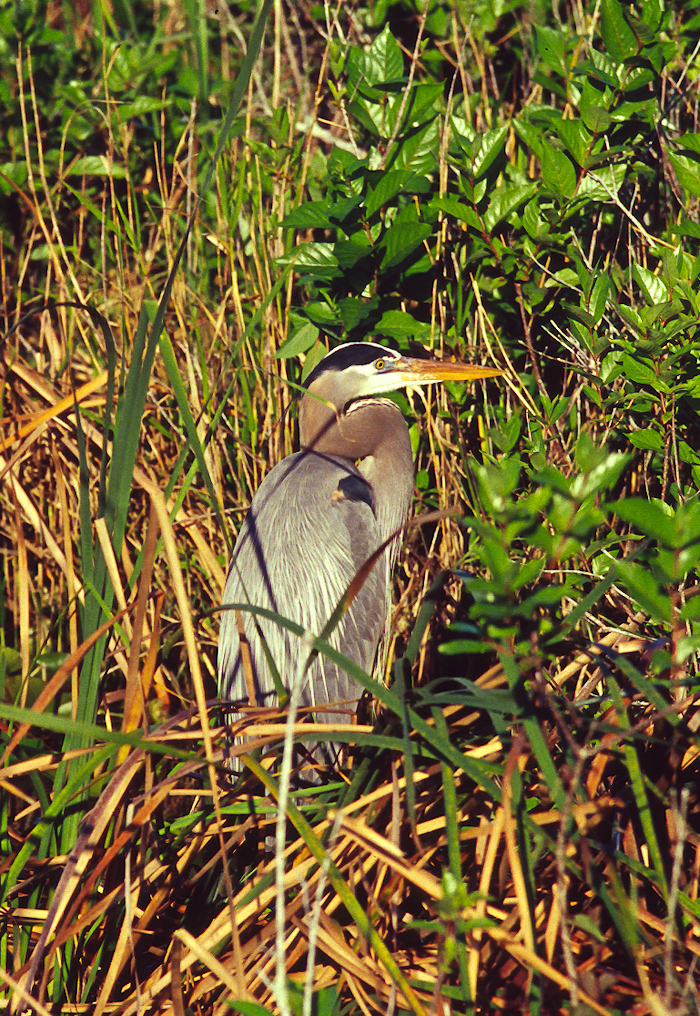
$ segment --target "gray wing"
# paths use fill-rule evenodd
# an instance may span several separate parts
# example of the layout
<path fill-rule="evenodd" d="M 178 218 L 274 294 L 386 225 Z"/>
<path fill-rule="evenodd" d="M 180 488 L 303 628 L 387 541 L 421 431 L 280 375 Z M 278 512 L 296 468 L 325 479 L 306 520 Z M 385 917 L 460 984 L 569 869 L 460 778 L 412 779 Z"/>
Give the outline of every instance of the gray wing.
<path fill-rule="evenodd" d="M 371 486 L 351 463 L 344 459 L 302 451 L 285 459 L 268 474 L 255 496 L 234 548 L 222 604 L 249 603 L 271 609 L 318 636 L 356 573 L 383 540 L 376 518 Z M 331 644 L 371 674 L 379 643 L 386 627 L 390 604 L 388 551 L 376 564 L 355 599 L 329 638 Z M 284 684 L 288 688 L 308 655 L 298 636 L 263 618 L 242 612 L 244 627 L 250 650 L 257 705 L 273 705 L 276 701 L 274 686 L 256 628 L 257 622 Z M 236 611 L 224 610 L 221 617 L 218 660 L 219 692 L 224 699 L 249 701 L 241 658 Z M 340 699 L 359 698 L 363 687 L 321 654 L 307 671 L 301 703 L 305 705 L 319 705 Z M 338 714 L 316 714 L 318 721 L 332 722 Z"/>

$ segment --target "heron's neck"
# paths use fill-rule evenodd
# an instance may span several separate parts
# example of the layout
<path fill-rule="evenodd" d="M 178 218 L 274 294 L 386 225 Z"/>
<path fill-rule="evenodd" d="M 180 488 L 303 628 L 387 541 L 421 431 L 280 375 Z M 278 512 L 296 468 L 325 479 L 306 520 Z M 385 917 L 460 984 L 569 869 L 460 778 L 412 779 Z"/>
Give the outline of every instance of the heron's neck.
<path fill-rule="evenodd" d="M 352 403 L 346 411 L 340 411 L 334 406 L 307 395 L 301 402 L 299 417 L 300 444 L 302 448 L 322 454 L 328 454 L 347 458 L 355 462 L 371 457 L 381 460 L 386 464 L 394 460 L 397 466 L 412 473 L 413 465 L 408 429 L 399 408 L 389 400 L 375 399 L 362 399 Z"/>
<path fill-rule="evenodd" d="M 408 513 L 413 493 L 413 460 L 408 429 L 399 408 L 389 401 L 374 399 L 363 399 L 351 404 L 348 412 L 341 412 L 332 406 L 307 396 L 302 400 L 299 418 L 301 447 L 318 453 L 343 457 L 353 461 L 373 489 L 378 514 L 387 514 L 386 524 L 391 527 L 395 515 L 395 527 L 402 525 Z"/>

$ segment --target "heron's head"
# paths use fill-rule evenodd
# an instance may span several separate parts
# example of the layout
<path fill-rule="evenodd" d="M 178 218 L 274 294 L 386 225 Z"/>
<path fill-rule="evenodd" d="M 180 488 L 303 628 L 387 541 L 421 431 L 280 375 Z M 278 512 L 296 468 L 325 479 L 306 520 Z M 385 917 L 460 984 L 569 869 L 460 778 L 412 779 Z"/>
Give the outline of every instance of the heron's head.
<path fill-rule="evenodd" d="M 341 413 L 348 403 L 404 388 L 416 387 L 440 381 L 469 381 L 501 375 L 503 371 L 496 368 L 437 360 L 411 358 L 374 343 L 355 342 L 343 344 L 325 356 L 308 377 L 305 387 L 312 396 L 330 403 Z"/>
<path fill-rule="evenodd" d="M 306 380 L 306 393 L 301 402 L 299 416 L 300 443 L 304 447 L 312 447 L 317 451 L 356 459 L 375 454 L 379 445 L 393 439 L 403 439 L 410 455 L 408 431 L 398 408 L 377 396 L 402 388 L 414 387 L 447 380 L 468 381 L 503 374 L 500 369 L 434 360 L 413 359 L 374 343 L 346 343 L 325 356 Z"/>

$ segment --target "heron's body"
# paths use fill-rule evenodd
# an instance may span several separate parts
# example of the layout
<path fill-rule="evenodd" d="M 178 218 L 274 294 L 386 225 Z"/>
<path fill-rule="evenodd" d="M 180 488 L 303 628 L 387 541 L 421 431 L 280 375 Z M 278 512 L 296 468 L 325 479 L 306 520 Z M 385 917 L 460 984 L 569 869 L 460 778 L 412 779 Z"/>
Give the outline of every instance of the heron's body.
<path fill-rule="evenodd" d="M 396 404 L 373 396 L 381 392 L 451 376 L 463 378 L 496 375 L 497 370 L 409 360 L 371 343 L 352 343 L 329 354 L 309 377 L 299 413 L 301 451 L 289 456 L 271 470 L 254 497 L 235 546 L 224 593 L 223 605 L 248 603 L 268 609 L 299 624 L 314 636 L 320 634 L 358 571 L 383 544 L 387 545 L 327 641 L 369 674 L 381 666 L 391 604 L 391 574 L 402 527 L 408 518 L 413 490 L 413 465 L 408 428 Z M 363 688 L 336 664 L 320 654 L 304 673 L 308 652 L 297 635 L 261 616 L 241 611 L 250 657 L 255 701 L 251 701 L 235 610 L 223 610 L 221 622 L 218 667 L 221 697 L 254 705 L 273 705 L 277 700 L 260 633 L 271 654 L 283 683 L 288 687 L 295 678 L 303 680 L 301 704 L 320 707 L 333 702 L 359 698 Z M 315 711 L 318 722 L 338 722 L 338 713 Z"/>
<path fill-rule="evenodd" d="M 224 603 L 253 603 L 294 621 L 317 636 L 345 593 L 350 580 L 372 554 L 391 534 L 384 512 L 374 502 L 372 487 L 350 460 L 303 451 L 287 457 L 269 473 L 256 494 L 237 541 L 224 595 Z M 371 674 L 389 612 L 387 551 L 372 570 L 347 612 L 329 637 L 330 644 Z M 250 650 L 258 706 L 275 704 L 274 686 L 256 628 L 257 622 L 283 681 L 288 685 L 301 658 L 300 638 L 274 622 L 248 613 L 244 622 Z M 305 676 L 301 705 L 314 705 L 358 697 L 362 689 L 328 659 L 318 656 Z M 221 618 L 219 672 L 226 677 L 232 698 L 248 699 L 235 613 L 227 610 Z M 317 519 L 308 507 L 308 491 L 331 510 L 335 538 L 330 546 L 319 539 Z M 318 713 L 315 718 L 320 722 L 342 721 L 342 715 Z M 406 497 L 400 527 L 410 506 L 410 490 Z"/>

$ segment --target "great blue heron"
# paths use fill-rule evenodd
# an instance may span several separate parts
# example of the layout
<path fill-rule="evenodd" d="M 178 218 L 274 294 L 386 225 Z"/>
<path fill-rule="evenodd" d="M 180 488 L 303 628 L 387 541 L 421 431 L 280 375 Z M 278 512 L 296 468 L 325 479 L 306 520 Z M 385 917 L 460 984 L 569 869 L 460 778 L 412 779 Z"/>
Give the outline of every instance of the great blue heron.
<path fill-rule="evenodd" d="M 359 570 L 378 548 L 389 542 L 327 641 L 368 673 L 381 671 L 391 606 L 391 570 L 396 557 L 402 527 L 408 518 L 413 493 L 413 461 L 408 428 L 396 403 L 375 396 L 389 391 L 447 380 L 473 380 L 502 374 L 498 369 L 442 361 L 413 359 L 373 343 L 346 343 L 325 356 L 308 377 L 299 410 L 300 451 L 285 458 L 269 472 L 254 497 L 233 551 L 222 604 L 250 604 L 270 609 L 318 636 Z M 241 611 L 250 663 L 243 663 L 236 610 L 222 611 L 218 655 L 219 692 L 222 698 L 262 706 L 277 702 L 274 683 L 265 656 L 263 639 L 285 684 L 289 684 L 308 654 L 299 637 L 270 620 Z M 329 659 L 319 654 L 303 676 L 302 705 L 316 707 L 340 700 L 357 699 L 363 691 L 359 683 Z M 338 722 L 338 713 L 315 711 L 316 722 Z"/>

